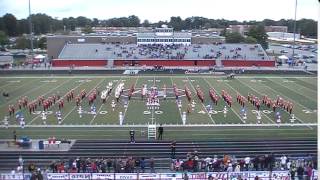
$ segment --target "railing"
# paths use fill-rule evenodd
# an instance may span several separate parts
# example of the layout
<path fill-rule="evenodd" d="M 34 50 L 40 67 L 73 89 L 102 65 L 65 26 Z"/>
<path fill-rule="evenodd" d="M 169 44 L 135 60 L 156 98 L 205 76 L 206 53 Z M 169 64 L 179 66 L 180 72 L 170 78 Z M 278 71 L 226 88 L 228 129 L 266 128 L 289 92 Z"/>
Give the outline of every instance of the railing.
<path fill-rule="evenodd" d="M 241 178 L 242 179 L 253 180 L 257 177 L 261 180 L 287 180 L 291 179 L 289 171 L 244 171 L 240 172 L 213 172 L 183 173 L 48 173 L 43 175 L 44 179 L 49 180 L 121 180 L 156 180 L 183 180 L 187 175 L 189 180 L 206 180 L 210 178 L 221 180 L 229 180 Z M 24 180 L 29 180 L 31 176 L 30 172 L 25 174 L 19 173 L 11 174 L 13 173 L 2 173 L 0 176 L 0 180 Z M 318 174 L 317 170 L 313 170 L 311 180 L 318 180 Z"/>

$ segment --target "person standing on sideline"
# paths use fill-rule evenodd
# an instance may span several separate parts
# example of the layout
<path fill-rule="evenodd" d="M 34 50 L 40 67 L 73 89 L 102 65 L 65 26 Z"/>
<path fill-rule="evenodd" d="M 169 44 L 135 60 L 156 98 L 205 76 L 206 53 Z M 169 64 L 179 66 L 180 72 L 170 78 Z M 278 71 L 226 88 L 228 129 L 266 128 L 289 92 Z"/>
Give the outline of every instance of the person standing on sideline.
<path fill-rule="evenodd" d="M 174 159 L 175 159 L 176 143 L 176 141 L 173 141 L 171 144 L 171 158 Z"/>
<path fill-rule="evenodd" d="M 130 143 L 135 143 L 135 136 L 134 138 L 135 134 L 135 131 L 134 130 L 130 130 L 130 134 L 129 132 L 130 136 Z"/>
<path fill-rule="evenodd" d="M 163 128 L 161 123 L 158 129 L 158 140 L 162 140 L 163 132 Z"/>
<path fill-rule="evenodd" d="M 14 129 L 13 134 L 13 139 L 15 143 L 17 139 L 16 131 Z"/>

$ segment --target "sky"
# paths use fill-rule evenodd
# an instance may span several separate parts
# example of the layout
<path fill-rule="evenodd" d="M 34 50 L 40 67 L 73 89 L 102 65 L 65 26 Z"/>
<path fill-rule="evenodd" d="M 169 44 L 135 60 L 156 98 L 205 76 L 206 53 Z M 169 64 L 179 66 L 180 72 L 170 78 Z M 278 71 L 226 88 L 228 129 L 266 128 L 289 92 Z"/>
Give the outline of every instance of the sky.
<path fill-rule="evenodd" d="M 236 20 L 241 21 L 271 19 L 275 20 L 284 19 L 294 19 L 294 14 L 295 0 L 31 0 L 31 13 L 44 13 L 58 19 L 73 16 L 73 17 L 84 16 L 90 18 L 107 19 L 115 17 L 127 17 L 130 15 L 137 15 L 141 21 L 147 19 L 151 22 L 155 22 L 169 20 L 171 16 L 179 16 L 184 19 L 193 16 L 200 16 L 213 19 L 219 19 Z M 9 13 L 13 14 L 19 19 L 28 17 L 28 0 L 0 0 L 0 16 Z M 297 13 L 297 19 L 305 18 L 318 20 L 319 16 L 319 4 L 318 0 L 298 0 Z"/>

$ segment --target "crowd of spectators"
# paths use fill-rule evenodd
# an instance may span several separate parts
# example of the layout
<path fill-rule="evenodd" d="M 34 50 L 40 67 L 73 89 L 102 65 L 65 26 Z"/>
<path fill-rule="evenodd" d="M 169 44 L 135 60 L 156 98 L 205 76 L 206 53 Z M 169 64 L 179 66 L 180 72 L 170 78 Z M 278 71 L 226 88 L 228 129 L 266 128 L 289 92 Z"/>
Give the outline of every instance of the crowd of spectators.
<path fill-rule="evenodd" d="M 48 171 L 54 173 L 108 173 L 112 172 L 119 173 L 128 173 L 141 172 L 145 172 L 147 166 L 150 170 L 150 172 L 155 172 L 155 162 L 153 158 L 147 160 L 143 157 L 139 158 L 128 157 L 123 159 L 119 158 L 118 159 L 102 158 L 96 159 L 86 158 L 88 159 L 82 158 L 78 158 L 72 159 L 72 158 L 67 161 L 53 161 L 49 167 Z"/>
<path fill-rule="evenodd" d="M 143 45 L 123 44 L 93 44 L 89 45 L 81 44 L 70 44 L 61 52 L 60 57 L 61 59 L 68 58 L 72 58 L 79 57 L 77 58 L 94 57 L 103 57 L 108 56 L 109 58 L 118 59 L 173 59 L 177 60 L 190 59 L 232 59 L 230 60 L 239 59 L 251 59 L 256 60 L 263 59 L 267 58 L 266 54 L 262 48 L 258 45 L 240 44 L 194 44 L 189 45 L 173 44 L 147 44 Z M 75 54 L 75 51 L 79 51 L 79 48 L 83 50 Z"/>
<path fill-rule="evenodd" d="M 282 156 L 276 158 L 273 154 L 259 155 L 252 157 L 248 156 L 243 158 L 237 158 L 234 156 L 225 155 L 221 156 L 214 155 L 213 158 L 207 157 L 203 159 L 200 159 L 197 151 L 189 152 L 184 159 L 175 158 L 171 160 L 171 165 L 170 170 L 177 172 L 230 172 L 253 171 L 268 171 L 287 170 L 292 178 L 297 177 L 300 179 L 304 178 L 311 179 L 313 169 L 317 169 L 317 160 L 315 156 L 309 156 L 301 158 Z M 108 158 L 103 158 L 93 159 L 92 158 L 80 158 L 72 158 L 66 161 L 62 160 L 52 162 L 46 169 L 44 173 L 127 173 L 148 172 L 155 173 L 155 160 L 152 158 L 148 159 L 142 158 L 134 158 L 132 157 L 112 159 Z M 40 169 L 36 167 L 34 163 L 30 163 L 28 166 L 28 170 L 32 175 L 31 177 L 41 180 L 43 177 Z M 21 167 L 17 170 L 21 172 Z M 147 172 L 146 169 L 150 169 Z"/>
<path fill-rule="evenodd" d="M 248 156 L 244 158 L 237 158 L 234 156 L 225 155 L 220 157 L 216 155 L 212 157 L 207 157 L 203 159 L 200 159 L 197 151 L 192 152 L 194 153 L 189 152 L 185 159 L 172 159 L 171 166 L 171 171 L 178 171 L 201 172 L 229 172 L 252 171 L 266 171 L 285 170 L 289 170 L 291 177 L 301 177 L 303 176 L 308 177 L 312 177 L 312 170 L 317 168 L 317 161 L 316 157 L 312 156 L 301 158 L 290 158 L 284 155 L 279 158 L 275 158 L 274 154 L 259 155 L 252 157 Z"/>

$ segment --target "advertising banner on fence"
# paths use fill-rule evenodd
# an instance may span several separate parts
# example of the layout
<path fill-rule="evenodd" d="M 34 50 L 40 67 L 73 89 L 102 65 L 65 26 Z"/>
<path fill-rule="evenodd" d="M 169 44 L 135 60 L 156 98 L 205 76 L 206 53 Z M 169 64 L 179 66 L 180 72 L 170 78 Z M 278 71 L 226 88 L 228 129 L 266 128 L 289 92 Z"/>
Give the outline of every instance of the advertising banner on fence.
<path fill-rule="evenodd" d="M 67 173 L 47 173 L 47 180 L 68 180 L 69 178 L 69 174 Z"/>
<path fill-rule="evenodd" d="M 250 177 L 250 172 L 246 171 L 241 171 L 243 172 L 230 172 L 229 175 L 229 179 L 233 180 L 234 179 L 249 179 Z"/>
<path fill-rule="evenodd" d="M 290 176 L 289 171 L 273 171 L 271 176 L 272 180 L 290 180 Z"/>
<path fill-rule="evenodd" d="M 10 174 L 12 173 L 4 173 L 6 174 L 1 174 L 0 176 L 0 180 L 23 180 L 23 176 L 22 173 Z"/>
<path fill-rule="evenodd" d="M 160 173 L 160 176 L 161 180 L 175 180 L 182 179 L 182 174 L 180 173 Z"/>
<path fill-rule="evenodd" d="M 144 180 L 155 180 L 160 179 L 160 174 L 154 173 L 139 173 L 139 180 L 141 179 Z"/>
<path fill-rule="evenodd" d="M 196 180 L 206 180 L 207 179 L 206 174 L 207 173 L 204 172 L 200 173 L 187 173 L 189 179 Z M 182 175 L 185 176 L 185 175 L 186 174 Z"/>
<path fill-rule="evenodd" d="M 136 179 L 138 178 L 138 174 L 134 173 L 116 173 L 115 175 L 115 179 L 118 180 L 129 180 Z"/>
<path fill-rule="evenodd" d="M 91 174 L 89 173 L 70 173 L 69 176 L 70 179 L 75 180 L 90 180 L 91 178 Z"/>
<path fill-rule="evenodd" d="M 313 170 L 312 180 L 318 180 L 318 170 Z"/>
<path fill-rule="evenodd" d="M 222 180 L 228 180 L 228 173 L 226 172 L 207 172 L 207 178 L 212 177 L 213 179 Z"/>
<path fill-rule="evenodd" d="M 113 180 L 114 178 L 114 173 L 93 173 L 92 176 L 92 180 Z"/>

